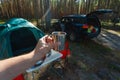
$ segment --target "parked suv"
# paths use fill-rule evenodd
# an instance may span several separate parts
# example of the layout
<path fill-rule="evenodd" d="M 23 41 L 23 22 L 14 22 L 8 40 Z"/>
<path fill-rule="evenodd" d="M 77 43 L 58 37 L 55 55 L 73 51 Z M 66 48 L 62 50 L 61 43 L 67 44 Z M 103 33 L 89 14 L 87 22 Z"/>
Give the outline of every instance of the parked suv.
<path fill-rule="evenodd" d="M 100 33 L 101 31 L 101 26 L 100 22 L 98 18 L 98 15 L 101 15 L 105 13 L 111 13 L 112 11 L 113 10 L 104 9 L 100 9 L 100 10 L 92 12 L 86 15 L 70 15 L 64 16 L 55 23 L 53 24 L 53 28 L 57 31 L 65 31 L 67 33 L 67 37 L 72 41 L 74 41 L 84 37 L 91 38 L 97 37 Z"/>

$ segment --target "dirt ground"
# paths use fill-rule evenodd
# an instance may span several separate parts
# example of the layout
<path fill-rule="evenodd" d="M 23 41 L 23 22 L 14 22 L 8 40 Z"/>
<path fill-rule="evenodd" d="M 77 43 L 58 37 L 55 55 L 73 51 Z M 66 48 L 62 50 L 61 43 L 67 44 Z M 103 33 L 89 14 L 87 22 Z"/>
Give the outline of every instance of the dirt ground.
<path fill-rule="evenodd" d="M 70 43 L 71 55 L 68 59 L 68 63 L 66 64 L 64 69 L 59 68 L 55 68 L 55 71 L 51 70 L 49 70 L 45 73 L 46 74 L 38 79 L 41 80 L 120 80 L 120 42 L 119 44 L 120 39 L 120 35 L 117 33 L 115 33 L 105 29 L 102 29 L 102 31 L 100 35 L 96 38 L 92 40 L 82 40 L 78 42 L 68 42 Z M 54 72 L 57 71 L 58 73 Z"/>
<path fill-rule="evenodd" d="M 102 32 L 101 33 L 96 39 L 97 42 L 112 49 L 115 50 L 120 50 L 120 42 L 119 44 L 120 37 L 120 33 L 116 32 L 115 30 L 107 29 L 102 29 Z M 120 30 L 120 29 L 119 28 L 119 30 Z"/>

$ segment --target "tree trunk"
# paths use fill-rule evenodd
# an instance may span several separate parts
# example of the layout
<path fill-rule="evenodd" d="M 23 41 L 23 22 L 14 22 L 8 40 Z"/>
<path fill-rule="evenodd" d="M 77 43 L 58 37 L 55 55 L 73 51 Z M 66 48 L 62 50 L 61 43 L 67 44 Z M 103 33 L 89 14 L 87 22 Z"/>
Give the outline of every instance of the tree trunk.
<path fill-rule="evenodd" d="M 45 6 L 46 11 L 44 15 L 45 15 L 45 19 L 46 29 L 48 30 L 51 25 L 51 5 L 50 0 L 45 0 L 46 5 Z"/>

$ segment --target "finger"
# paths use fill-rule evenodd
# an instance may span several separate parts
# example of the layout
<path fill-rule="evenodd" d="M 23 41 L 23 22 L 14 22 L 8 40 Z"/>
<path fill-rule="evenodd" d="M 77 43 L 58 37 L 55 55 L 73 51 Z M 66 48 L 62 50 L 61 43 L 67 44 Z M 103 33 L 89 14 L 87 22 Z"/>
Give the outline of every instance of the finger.
<path fill-rule="evenodd" d="M 46 43 L 46 37 L 48 37 L 48 35 L 47 35 L 43 36 L 43 37 L 39 39 L 39 42 L 44 43 Z"/>
<path fill-rule="evenodd" d="M 56 48 L 62 43 L 58 42 L 54 42 L 56 43 L 49 43 L 49 47 L 52 49 Z"/>
<path fill-rule="evenodd" d="M 47 36 L 49 37 L 46 37 L 46 43 L 52 43 L 53 42 L 53 38 L 51 36 Z"/>

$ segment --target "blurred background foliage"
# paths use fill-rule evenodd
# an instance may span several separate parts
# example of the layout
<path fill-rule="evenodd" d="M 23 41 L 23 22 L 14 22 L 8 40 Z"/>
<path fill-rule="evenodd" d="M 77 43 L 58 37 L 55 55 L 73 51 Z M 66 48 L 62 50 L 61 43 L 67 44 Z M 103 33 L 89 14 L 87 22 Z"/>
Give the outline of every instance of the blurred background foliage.
<path fill-rule="evenodd" d="M 117 16 L 118 17 L 120 17 L 120 0 L 0 0 L 0 20 L 3 19 L 7 19 L 15 17 L 20 17 L 32 20 L 34 19 L 35 21 L 36 19 L 37 25 L 41 25 L 40 24 L 44 26 L 44 25 L 48 26 L 52 25 L 50 24 L 51 20 L 51 19 L 55 18 L 53 19 L 59 18 L 66 15 L 73 14 L 86 14 L 92 11 L 94 11 L 98 9 L 112 9 L 117 14 L 114 14 L 112 19 Z M 105 17 L 103 18 L 108 20 L 107 16 L 103 16 Z"/>

